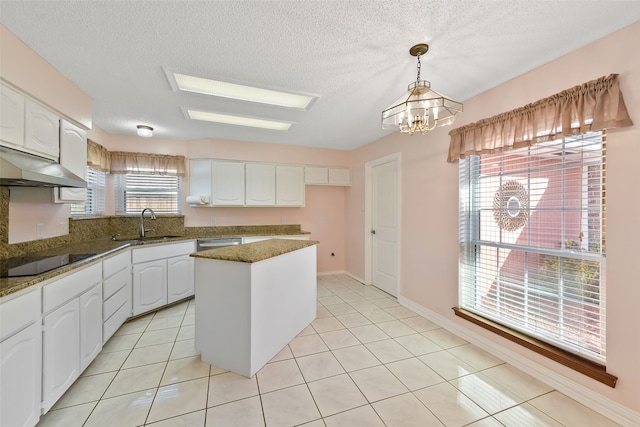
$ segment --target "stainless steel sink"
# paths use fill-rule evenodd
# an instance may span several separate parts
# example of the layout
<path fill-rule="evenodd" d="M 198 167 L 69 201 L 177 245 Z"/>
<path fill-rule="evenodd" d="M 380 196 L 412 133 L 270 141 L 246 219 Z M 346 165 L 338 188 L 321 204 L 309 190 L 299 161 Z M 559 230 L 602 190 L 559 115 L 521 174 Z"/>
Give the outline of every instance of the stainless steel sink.
<path fill-rule="evenodd" d="M 167 235 L 163 236 L 146 236 L 141 238 L 135 239 L 135 240 L 143 242 L 154 241 L 161 240 L 165 240 L 184 237 L 185 236 L 177 235 Z"/>
<path fill-rule="evenodd" d="M 147 242 L 160 241 L 185 237 L 182 235 L 174 235 L 152 236 L 139 237 L 128 235 L 129 236 L 114 235 L 111 239 L 115 241 L 128 242 L 139 242 L 137 243 Z"/>

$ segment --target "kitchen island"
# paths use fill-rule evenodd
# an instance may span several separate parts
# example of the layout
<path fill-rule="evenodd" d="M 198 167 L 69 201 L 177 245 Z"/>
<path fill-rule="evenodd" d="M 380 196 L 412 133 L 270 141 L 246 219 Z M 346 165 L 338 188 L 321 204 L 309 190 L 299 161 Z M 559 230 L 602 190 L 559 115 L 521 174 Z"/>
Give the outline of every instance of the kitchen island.
<path fill-rule="evenodd" d="M 205 362 L 250 378 L 279 352 L 298 334 L 316 318 L 317 269 L 316 250 L 317 241 L 271 239 L 258 242 L 200 252 L 191 255 L 195 258 L 195 344 L 201 353 L 201 359 Z"/>

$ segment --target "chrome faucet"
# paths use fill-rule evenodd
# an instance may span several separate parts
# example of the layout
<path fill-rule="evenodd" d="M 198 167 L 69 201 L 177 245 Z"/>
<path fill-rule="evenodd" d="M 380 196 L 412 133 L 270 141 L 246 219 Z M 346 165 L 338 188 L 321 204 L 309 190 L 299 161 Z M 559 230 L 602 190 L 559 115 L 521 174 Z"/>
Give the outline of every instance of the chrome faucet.
<path fill-rule="evenodd" d="M 154 231 L 154 229 L 145 229 L 144 226 L 144 215 L 147 210 L 151 213 L 151 218 L 152 220 L 156 220 L 157 218 L 154 212 L 151 208 L 146 208 L 142 210 L 140 220 L 140 224 L 139 229 L 140 237 L 143 238 L 145 237 L 145 232 L 152 231 Z"/>

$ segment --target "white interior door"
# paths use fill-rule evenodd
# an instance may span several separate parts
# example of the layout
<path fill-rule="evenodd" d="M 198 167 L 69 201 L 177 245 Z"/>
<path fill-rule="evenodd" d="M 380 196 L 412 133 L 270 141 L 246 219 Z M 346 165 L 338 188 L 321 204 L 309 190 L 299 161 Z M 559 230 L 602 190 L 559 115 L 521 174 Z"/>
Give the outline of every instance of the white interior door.
<path fill-rule="evenodd" d="M 371 232 L 372 242 L 371 250 L 372 258 L 372 284 L 395 297 L 398 293 L 398 232 L 399 226 L 398 203 L 398 164 L 396 159 L 372 167 L 372 190 L 371 194 L 372 200 Z"/>

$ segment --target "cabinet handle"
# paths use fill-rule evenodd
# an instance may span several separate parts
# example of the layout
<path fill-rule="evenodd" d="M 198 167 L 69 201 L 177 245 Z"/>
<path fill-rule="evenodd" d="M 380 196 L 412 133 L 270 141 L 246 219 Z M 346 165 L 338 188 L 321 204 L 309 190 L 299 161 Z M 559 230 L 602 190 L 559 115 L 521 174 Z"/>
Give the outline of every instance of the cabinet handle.
<path fill-rule="evenodd" d="M 373 228 L 371 231 L 372 236 L 373 235 L 377 234 L 376 233 L 376 232 Z"/>

